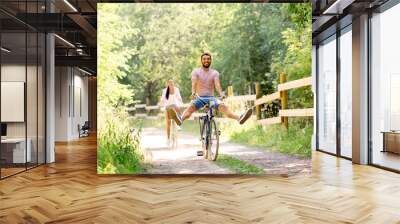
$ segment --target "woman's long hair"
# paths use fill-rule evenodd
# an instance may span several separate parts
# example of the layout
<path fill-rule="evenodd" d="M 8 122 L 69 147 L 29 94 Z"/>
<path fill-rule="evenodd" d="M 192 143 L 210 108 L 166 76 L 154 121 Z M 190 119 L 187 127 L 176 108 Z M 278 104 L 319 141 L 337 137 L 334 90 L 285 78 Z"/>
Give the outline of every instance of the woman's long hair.
<path fill-rule="evenodd" d="M 167 83 L 166 98 L 168 101 L 169 97 L 169 96 L 171 92 L 171 91 L 175 92 L 173 91 L 175 90 L 170 90 L 170 87 L 168 83 L 170 81 L 172 81 L 172 79 L 169 79 Z"/>
<path fill-rule="evenodd" d="M 167 85 L 166 96 L 167 101 L 169 98 L 170 88 L 169 90 L 169 85 Z"/>

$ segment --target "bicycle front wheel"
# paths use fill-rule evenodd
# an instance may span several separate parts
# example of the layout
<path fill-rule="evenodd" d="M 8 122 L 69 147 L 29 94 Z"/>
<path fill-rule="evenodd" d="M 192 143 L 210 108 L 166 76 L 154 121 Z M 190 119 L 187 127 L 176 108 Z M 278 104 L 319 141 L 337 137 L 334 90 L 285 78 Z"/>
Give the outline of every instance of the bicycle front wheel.
<path fill-rule="evenodd" d="M 220 132 L 216 123 L 215 120 L 212 119 L 210 122 L 210 128 L 208 131 L 208 136 L 207 134 L 208 140 L 208 159 L 214 161 L 216 160 L 218 156 L 219 144 L 219 138 Z"/>

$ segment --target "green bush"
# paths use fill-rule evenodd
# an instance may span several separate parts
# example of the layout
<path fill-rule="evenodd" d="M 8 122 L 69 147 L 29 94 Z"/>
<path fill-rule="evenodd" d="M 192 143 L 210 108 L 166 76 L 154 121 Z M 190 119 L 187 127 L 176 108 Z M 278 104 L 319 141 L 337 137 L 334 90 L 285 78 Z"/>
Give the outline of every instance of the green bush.
<path fill-rule="evenodd" d="M 98 162 L 98 174 L 130 174 L 141 173 L 145 170 L 142 165 L 143 156 L 140 152 L 140 129 L 131 130 L 126 119 L 121 119 L 121 117 L 115 115 L 105 122 L 103 127 L 98 135 L 98 152 L 97 156 Z"/>

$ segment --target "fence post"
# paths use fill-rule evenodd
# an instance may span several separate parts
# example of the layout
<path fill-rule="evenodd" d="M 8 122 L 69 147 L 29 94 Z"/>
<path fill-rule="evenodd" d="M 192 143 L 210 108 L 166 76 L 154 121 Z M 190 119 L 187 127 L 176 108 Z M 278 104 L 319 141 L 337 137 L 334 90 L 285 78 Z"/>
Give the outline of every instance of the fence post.
<path fill-rule="evenodd" d="M 287 92 L 285 89 L 284 91 L 280 91 L 281 103 L 281 108 L 282 110 L 287 109 L 288 99 Z M 288 117 L 281 117 L 281 122 L 283 127 L 287 130 L 288 128 Z M 282 84 L 286 82 L 286 77 L 285 73 L 282 72 L 280 75 L 280 83 Z"/>
<path fill-rule="evenodd" d="M 255 84 L 256 99 L 262 98 L 261 97 L 260 84 L 261 83 L 257 82 Z M 257 105 L 256 108 L 256 114 L 257 120 L 260 120 L 261 118 L 261 105 Z"/>
<path fill-rule="evenodd" d="M 233 86 L 228 86 L 227 93 L 228 91 L 227 95 L 228 93 L 228 97 L 234 96 L 233 95 Z"/>
<path fill-rule="evenodd" d="M 146 107 L 145 107 L 144 109 L 147 116 L 151 115 L 150 114 L 150 110 L 146 110 L 148 109 L 146 108 L 148 106 L 150 106 L 150 97 L 148 96 L 147 95 L 146 100 Z"/>

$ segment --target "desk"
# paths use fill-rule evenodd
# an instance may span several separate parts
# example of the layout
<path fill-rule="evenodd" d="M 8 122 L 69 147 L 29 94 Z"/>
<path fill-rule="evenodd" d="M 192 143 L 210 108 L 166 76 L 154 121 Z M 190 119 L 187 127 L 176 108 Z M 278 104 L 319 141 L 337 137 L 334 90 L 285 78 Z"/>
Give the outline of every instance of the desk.
<path fill-rule="evenodd" d="M 2 158 L 6 160 L 6 163 L 20 163 L 31 162 L 31 148 L 32 142 L 30 138 L 27 138 L 27 149 L 25 153 L 25 138 L 7 138 L 5 139 L 1 139 L 2 150 L 1 154 Z"/>
<path fill-rule="evenodd" d="M 390 152 L 398 154 L 400 154 L 400 132 L 398 131 L 383 131 L 380 133 L 383 133 L 383 148 L 382 152 Z"/>

